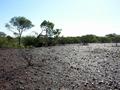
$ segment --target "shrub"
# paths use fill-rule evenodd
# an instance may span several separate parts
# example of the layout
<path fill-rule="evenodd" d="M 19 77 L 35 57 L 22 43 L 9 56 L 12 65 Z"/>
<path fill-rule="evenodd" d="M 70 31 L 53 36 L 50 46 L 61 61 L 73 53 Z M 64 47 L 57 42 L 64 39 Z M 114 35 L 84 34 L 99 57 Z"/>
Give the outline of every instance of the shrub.
<path fill-rule="evenodd" d="M 28 46 L 32 47 L 30 46 L 36 46 L 34 45 L 38 42 L 36 42 L 36 37 L 32 36 L 25 36 L 27 37 L 22 37 L 22 44 L 26 47 L 30 47 Z"/>
<path fill-rule="evenodd" d="M 81 37 L 81 42 L 84 43 L 97 43 L 98 41 L 95 35 L 86 35 Z"/>
<path fill-rule="evenodd" d="M 14 38 L 4 37 L 0 37 L 0 48 L 18 48 L 18 46 Z"/>

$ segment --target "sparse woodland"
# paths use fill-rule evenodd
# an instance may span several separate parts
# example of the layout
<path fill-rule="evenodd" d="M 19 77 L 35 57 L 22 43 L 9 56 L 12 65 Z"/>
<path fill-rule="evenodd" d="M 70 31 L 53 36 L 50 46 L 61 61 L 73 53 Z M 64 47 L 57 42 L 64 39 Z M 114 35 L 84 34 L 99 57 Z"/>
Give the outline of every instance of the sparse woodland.
<path fill-rule="evenodd" d="M 1 0 L 0 3 L 0 57 L 0 90 L 120 90 L 120 0 Z"/>
<path fill-rule="evenodd" d="M 0 86 L 0 90 L 119 90 L 120 88 L 120 84 L 117 82 L 120 82 L 119 77 L 120 79 L 120 74 L 119 70 L 120 64 L 119 60 L 120 58 L 120 48 L 118 47 L 120 42 L 120 35 L 114 34 L 109 34 L 105 36 L 102 37 L 90 34 L 88 35 L 73 37 L 68 37 L 60 36 L 60 35 L 62 31 L 61 29 L 54 29 L 54 25 L 52 22 L 44 20 L 40 25 L 41 31 L 40 33 L 33 32 L 37 35 L 29 36 L 31 35 L 23 36 L 22 36 L 25 31 L 30 29 L 34 26 L 31 21 L 27 19 L 24 17 L 14 17 L 12 18 L 11 18 L 10 22 L 5 25 L 6 28 L 12 32 L 16 36 L 10 36 L 3 32 L 0 32 Z"/>
<path fill-rule="evenodd" d="M 54 23 L 53 23 L 49 21 L 44 20 L 40 25 L 41 31 L 42 29 L 41 33 L 33 32 L 33 33 L 37 34 L 32 36 L 28 35 L 23 37 L 22 35 L 26 30 L 30 29 L 34 26 L 31 21 L 27 19 L 24 17 L 13 17 L 5 26 L 9 31 L 14 32 L 12 33 L 16 36 L 12 37 L 14 36 L 8 36 L 7 33 L 5 33 L 1 31 L 0 34 L 0 47 L 3 48 L 1 47 L 15 48 L 38 47 L 47 46 L 51 46 L 65 44 L 78 44 L 87 45 L 89 43 L 116 43 L 115 47 L 116 46 L 118 46 L 117 42 L 118 44 L 120 41 L 120 35 L 114 34 L 116 33 L 105 35 L 107 36 L 102 36 L 102 37 L 90 34 L 82 36 L 71 37 L 67 37 L 61 36 L 60 35 L 62 31 L 62 29 L 54 29 Z"/>

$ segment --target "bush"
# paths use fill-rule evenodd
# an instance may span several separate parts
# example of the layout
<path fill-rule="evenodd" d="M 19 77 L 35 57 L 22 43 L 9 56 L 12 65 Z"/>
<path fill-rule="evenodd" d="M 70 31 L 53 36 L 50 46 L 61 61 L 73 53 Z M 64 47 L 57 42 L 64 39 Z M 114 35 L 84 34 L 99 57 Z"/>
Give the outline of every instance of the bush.
<path fill-rule="evenodd" d="M 7 46 L 8 42 L 6 38 L 4 37 L 0 37 L 0 48 L 5 47 Z"/>
<path fill-rule="evenodd" d="M 80 37 L 59 37 L 58 42 L 58 44 L 69 44 L 80 43 Z"/>
<path fill-rule="evenodd" d="M 0 48 L 18 48 L 18 46 L 14 38 L 4 37 L 0 37 Z"/>
<path fill-rule="evenodd" d="M 98 41 L 96 36 L 94 35 L 86 35 L 81 37 L 81 41 L 83 44 L 87 43 L 85 44 L 90 43 L 97 43 Z"/>
<path fill-rule="evenodd" d="M 34 44 L 38 43 L 36 41 L 36 37 L 32 36 L 25 36 L 27 37 L 22 37 L 22 44 L 26 47 L 31 47 L 36 45 Z"/>
<path fill-rule="evenodd" d="M 111 38 L 107 37 L 96 37 L 98 38 L 98 42 L 101 43 L 111 43 L 112 42 Z"/>

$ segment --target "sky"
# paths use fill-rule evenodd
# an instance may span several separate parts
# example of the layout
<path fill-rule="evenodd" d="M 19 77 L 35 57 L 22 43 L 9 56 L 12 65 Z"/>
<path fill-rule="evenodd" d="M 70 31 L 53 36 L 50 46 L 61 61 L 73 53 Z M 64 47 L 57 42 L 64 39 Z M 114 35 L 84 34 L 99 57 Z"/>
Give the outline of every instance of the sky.
<path fill-rule="evenodd" d="M 12 32 L 11 32 L 5 28 L 5 24 L 9 22 L 12 17 L 17 16 L 23 16 L 32 21 L 32 22 L 35 26 L 31 29 L 23 33 L 25 35 L 32 35 L 33 33 L 33 31 L 40 33 L 41 31 L 40 25 L 44 19 L 45 20 L 55 23 L 55 27 L 53 28 L 58 29 L 56 28 L 62 29 L 62 31 L 61 35 L 66 36 L 79 36 L 88 34 L 92 34 L 100 36 L 103 36 L 107 34 L 113 33 L 120 34 L 120 0 L 0 0 L 0 31 L 2 31 L 9 35 L 12 35 Z"/>

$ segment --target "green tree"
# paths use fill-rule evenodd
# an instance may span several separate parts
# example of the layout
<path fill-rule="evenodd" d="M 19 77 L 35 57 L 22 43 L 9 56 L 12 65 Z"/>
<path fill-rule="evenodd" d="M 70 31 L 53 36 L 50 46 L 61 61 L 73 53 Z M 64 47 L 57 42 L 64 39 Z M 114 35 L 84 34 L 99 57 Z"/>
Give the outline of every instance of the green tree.
<path fill-rule="evenodd" d="M 5 37 L 7 35 L 3 32 L 0 32 L 0 37 Z"/>
<path fill-rule="evenodd" d="M 57 30 L 53 30 L 54 38 L 54 44 L 58 44 L 59 35 L 61 34 L 62 29 L 55 29 Z"/>
<path fill-rule="evenodd" d="M 36 45 L 34 44 L 38 43 L 36 41 L 36 37 L 34 36 L 24 36 L 26 37 L 22 37 L 22 42 L 25 47 L 32 47 Z"/>
<path fill-rule="evenodd" d="M 112 41 L 113 43 L 115 39 L 115 37 L 118 35 L 114 33 L 112 34 L 107 34 L 106 37 L 110 38 Z"/>
<path fill-rule="evenodd" d="M 54 31 L 54 24 L 51 22 L 44 20 L 41 24 L 40 26 L 42 30 L 40 34 L 39 33 L 38 38 L 43 37 L 44 37 L 46 47 L 47 46 L 50 44 L 53 44 L 53 42 L 57 43 L 56 42 L 61 32 L 61 29 L 55 29 Z M 53 41 L 53 39 L 54 39 L 54 40 Z"/>
<path fill-rule="evenodd" d="M 120 35 L 116 35 L 113 39 L 113 41 L 115 44 L 115 46 L 118 46 L 118 43 L 120 43 Z"/>
<path fill-rule="evenodd" d="M 45 30 L 45 36 L 48 37 L 52 37 L 53 36 L 53 32 L 54 24 L 51 22 L 44 20 L 41 24 L 40 26 L 42 30 L 42 32 L 39 34 L 43 34 L 43 30 L 44 32 Z"/>
<path fill-rule="evenodd" d="M 10 22 L 6 24 L 5 27 L 9 29 L 11 31 L 16 35 L 18 36 L 18 41 L 20 46 L 21 45 L 21 41 L 22 33 L 27 30 L 32 28 L 34 26 L 31 21 L 25 18 L 26 17 L 22 17 L 18 16 L 20 17 L 14 17 L 10 19 L 12 20 L 8 21 Z M 16 30 L 17 30 L 17 31 L 16 32 Z"/>
<path fill-rule="evenodd" d="M 86 45 L 86 44 L 90 43 L 94 43 L 98 42 L 97 37 L 94 35 L 86 35 L 81 37 L 81 42 Z"/>
<path fill-rule="evenodd" d="M 118 35 L 114 33 L 112 34 L 105 35 L 110 38 L 111 38 L 113 43 L 115 43 L 115 46 L 118 46 L 118 43 L 120 43 L 120 35 Z"/>
<path fill-rule="evenodd" d="M 60 36 L 59 35 L 61 34 L 62 29 L 55 29 L 57 30 L 53 30 L 54 39 L 55 38 Z"/>
<path fill-rule="evenodd" d="M 97 37 L 99 43 L 111 43 L 112 41 L 112 39 L 108 37 L 104 36 L 106 37 Z"/>
<path fill-rule="evenodd" d="M 50 42 L 53 35 L 53 32 L 54 24 L 51 22 L 44 20 L 41 24 L 40 26 L 42 30 L 38 37 L 42 37 L 41 36 L 45 38 L 45 46 L 49 46 L 48 45 Z M 45 34 L 42 33 L 46 32 L 45 33 Z"/>

